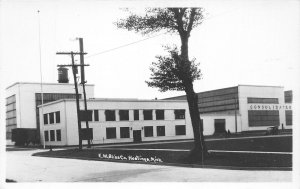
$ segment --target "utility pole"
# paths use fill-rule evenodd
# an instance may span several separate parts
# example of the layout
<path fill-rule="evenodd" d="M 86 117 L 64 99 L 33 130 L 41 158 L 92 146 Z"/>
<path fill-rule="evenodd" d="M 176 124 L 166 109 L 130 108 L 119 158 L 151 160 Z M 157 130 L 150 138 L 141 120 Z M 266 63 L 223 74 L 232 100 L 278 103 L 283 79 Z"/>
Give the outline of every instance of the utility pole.
<path fill-rule="evenodd" d="M 81 83 L 83 88 L 84 102 L 85 111 L 87 111 L 87 106 L 85 86 L 86 81 L 85 80 L 84 62 L 83 45 L 83 38 L 78 38 L 79 40 L 80 54 L 81 76 Z M 88 148 L 92 147 L 91 146 L 91 143 L 89 139 L 88 141 Z M 87 120 L 86 121 L 86 128 L 89 129 L 89 124 Z"/>
<path fill-rule="evenodd" d="M 237 133 L 237 106 L 238 100 L 239 99 L 235 98 L 235 133 Z"/>
<path fill-rule="evenodd" d="M 79 144 L 79 150 L 82 150 L 82 144 L 81 127 L 81 121 L 79 117 L 80 113 L 79 98 L 78 88 L 77 81 L 77 75 L 76 77 L 77 71 L 77 67 L 80 66 L 90 66 L 88 65 L 75 65 L 74 60 L 74 55 L 82 54 L 86 54 L 87 53 L 79 52 L 79 53 L 71 51 L 72 52 L 58 52 L 55 54 L 60 55 L 71 55 L 72 63 L 71 65 L 58 65 L 58 67 L 72 67 L 72 69 L 74 80 L 75 89 L 76 97 L 77 116 L 78 126 Z"/>

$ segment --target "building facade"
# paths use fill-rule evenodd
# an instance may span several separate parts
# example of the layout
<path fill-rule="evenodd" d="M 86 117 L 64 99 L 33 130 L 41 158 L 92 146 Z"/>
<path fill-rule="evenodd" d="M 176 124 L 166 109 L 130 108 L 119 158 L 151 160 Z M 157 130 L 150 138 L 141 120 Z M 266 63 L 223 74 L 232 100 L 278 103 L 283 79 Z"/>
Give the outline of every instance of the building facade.
<path fill-rule="evenodd" d="M 238 132 L 264 130 L 271 126 L 276 126 L 280 128 L 292 129 L 292 91 L 284 92 L 284 87 L 274 86 L 237 85 L 239 86 L 198 93 L 198 104 L 202 123 L 203 123 L 205 135 L 211 135 L 217 132 L 225 132 L 223 131 Z M 179 97 L 166 98 L 170 100 L 186 99 L 186 96 L 177 96 Z"/>
<path fill-rule="evenodd" d="M 62 83 L 43 83 L 43 86 L 39 83 L 22 82 L 18 82 L 6 88 L 6 138 L 11 140 L 11 130 L 15 128 L 35 128 L 39 129 L 40 125 L 39 118 L 39 114 L 37 106 L 42 105 L 42 89 L 43 91 L 43 99 L 44 103 L 55 101 L 61 99 L 66 99 L 70 98 L 74 100 L 75 96 L 74 84 Z M 91 98 L 94 97 L 94 85 L 86 85 L 86 90 L 87 98 Z M 79 87 L 79 95 L 82 99 L 82 87 Z"/>
<path fill-rule="evenodd" d="M 187 103 L 183 100 L 148 100 L 126 99 L 89 99 L 87 103 L 88 110 L 92 110 L 92 121 L 89 122 L 89 126 L 93 131 L 93 144 L 134 142 L 149 141 L 166 140 L 187 139 L 193 136 Z M 63 99 L 40 106 L 40 114 L 42 114 L 41 109 L 43 106 L 43 116 L 39 119 L 42 124 L 41 135 L 43 135 L 46 145 L 62 146 L 67 145 L 78 145 L 78 134 L 77 119 L 76 102 L 72 99 Z M 82 99 L 80 102 L 80 109 L 85 108 Z M 86 122 L 81 122 L 82 128 L 86 128 Z"/>
<path fill-rule="evenodd" d="M 87 108 L 92 111 L 92 121 L 88 122 L 93 131 L 93 144 L 147 141 L 187 139 L 192 139 L 193 135 L 188 106 L 185 96 L 172 97 L 167 99 L 157 100 L 119 99 L 94 99 L 94 85 L 86 85 L 87 103 Z M 293 98 L 292 91 L 284 91 L 283 87 L 275 86 L 237 85 L 238 86 L 198 93 L 198 102 L 201 121 L 204 131 L 204 135 L 211 135 L 224 132 L 229 130 L 231 133 L 264 130 L 271 126 L 275 126 L 281 129 L 292 129 L 293 121 L 293 109 L 292 104 Z M 40 83 L 23 83 L 16 83 L 8 87 L 6 91 L 6 129 L 7 139 L 11 138 L 11 129 L 18 128 L 37 128 L 40 135 L 42 144 L 51 145 L 78 145 L 78 129 L 74 85 L 65 83 L 43 83 L 43 95 L 44 105 L 41 105 L 41 87 Z M 80 99 L 80 109 L 84 110 L 82 87 L 79 87 Z M 86 127 L 85 122 L 81 122 L 82 128 Z"/>

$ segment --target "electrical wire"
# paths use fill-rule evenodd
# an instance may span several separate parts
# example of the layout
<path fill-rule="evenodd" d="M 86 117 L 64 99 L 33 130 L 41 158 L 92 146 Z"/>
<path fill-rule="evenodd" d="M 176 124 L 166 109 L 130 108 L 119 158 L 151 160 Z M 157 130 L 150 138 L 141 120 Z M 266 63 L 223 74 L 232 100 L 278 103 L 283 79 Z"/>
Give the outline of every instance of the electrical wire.
<path fill-rule="evenodd" d="M 162 33 L 152 36 L 149 37 L 141 40 L 136 41 L 123 45 L 110 49 L 103 51 L 102 51 L 98 53 L 96 53 L 86 57 L 84 58 L 89 58 L 95 56 L 105 53 L 115 50 L 125 47 L 141 42 L 149 39 L 157 37 L 164 34 L 168 33 L 169 32 L 165 32 L 163 33 Z"/>
<path fill-rule="evenodd" d="M 141 42 L 143 42 L 143 41 L 157 37 L 161 35 L 169 33 L 170 32 L 166 32 L 162 33 L 152 36 L 149 37 L 141 40 L 136 41 L 126 44 L 110 49 L 99 52 L 85 57 L 85 58 L 89 58 L 102 54 L 109 52 L 125 47 Z M 203 21 L 206 20 L 221 16 L 222 15 L 230 13 L 238 9 L 236 8 L 219 14 L 215 15 L 217 16 L 212 16 L 205 18 L 203 18 Z"/>

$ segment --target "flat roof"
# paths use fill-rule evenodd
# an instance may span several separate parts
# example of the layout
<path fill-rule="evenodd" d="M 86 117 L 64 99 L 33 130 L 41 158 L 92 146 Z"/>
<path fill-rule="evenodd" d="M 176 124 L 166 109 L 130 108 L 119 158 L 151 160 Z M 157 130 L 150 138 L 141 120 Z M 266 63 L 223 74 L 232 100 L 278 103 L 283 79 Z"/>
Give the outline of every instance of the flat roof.
<path fill-rule="evenodd" d="M 8 86 L 6 89 L 8 89 L 16 85 L 25 84 L 41 85 L 42 84 L 39 82 L 17 82 L 13 83 L 14 84 Z M 41 83 L 44 85 L 75 85 L 72 83 L 43 83 L 45 82 Z M 94 86 L 94 84 L 86 84 L 86 86 Z"/>
<path fill-rule="evenodd" d="M 87 99 L 87 102 L 178 102 L 187 103 L 187 101 L 185 100 L 162 100 L 156 99 L 158 100 L 152 99 L 146 99 L 128 98 L 90 98 L 92 99 Z M 54 104 L 69 101 L 76 101 L 76 99 L 62 99 L 58 100 L 46 103 L 42 105 L 37 106 L 39 107 L 44 106 L 48 106 Z M 79 99 L 79 101 L 84 101 L 83 99 Z"/>
<path fill-rule="evenodd" d="M 282 86 L 275 86 L 259 85 L 251 85 L 243 84 L 239 84 L 236 86 L 228 87 L 216 89 L 209 90 L 200 92 L 196 92 L 196 94 L 199 94 L 209 92 L 221 90 L 233 88 L 241 86 L 250 87 L 272 87 L 281 88 L 285 88 Z M 165 98 L 163 98 L 167 100 L 168 99 L 179 97 L 184 97 L 187 95 L 180 95 L 178 96 L 174 96 Z"/>

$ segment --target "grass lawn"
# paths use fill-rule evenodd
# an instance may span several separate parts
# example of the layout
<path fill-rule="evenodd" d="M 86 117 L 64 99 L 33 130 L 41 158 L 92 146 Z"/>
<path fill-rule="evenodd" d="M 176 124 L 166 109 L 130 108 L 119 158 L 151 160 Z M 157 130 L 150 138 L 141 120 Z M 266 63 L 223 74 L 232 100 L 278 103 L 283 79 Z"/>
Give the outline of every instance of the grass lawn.
<path fill-rule="evenodd" d="M 242 151 L 256 151 L 279 152 L 292 152 L 292 136 L 283 136 L 281 137 L 276 137 L 254 138 L 250 138 L 228 139 L 224 138 L 223 140 L 210 140 L 206 141 L 207 148 L 210 150 L 219 150 Z M 194 146 L 193 140 L 188 142 L 183 142 L 156 144 L 134 145 L 126 146 L 126 148 L 138 148 L 145 149 L 143 148 L 154 149 L 192 149 Z M 121 148 L 118 146 L 114 147 L 117 148 Z M 112 146 L 108 148 L 113 148 Z"/>
<path fill-rule="evenodd" d="M 41 152 L 33 155 L 37 156 L 58 157 L 67 158 L 90 159 L 95 160 L 130 162 L 136 162 L 158 164 L 198 165 L 202 165 L 202 162 L 195 162 L 191 163 L 185 159 L 189 155 L 189 151 L 187 151 L 193 147 L 193 142 L 175 142 L 177 143 L 158 144 L 150 144 L 130 146 L 111 148 L 113 147 L 106 148 L 102 147 L 89 149 L 84 149 L 80 151 L 76 149 L 60 150 L 56 150 L 45 152 Z M 204 166 L 225 166 L 243 169 L 246 167 L 257 169 L 275 168 L 273 167 L 286 168 L 292 168 L 292 154 L 278 153 L 280 154 L 268 153 L 241 153 L 219 152 L 212 152 L 210 156 L 203 163 Z M 270 137 L 262 138 L 240 139 L 230 140 L 232 139 L 206 141 L 209 150 L 249 151 L 280 152 L 292 152 L 292 136 L 285 136 L 283 137 Z M 181 150 L 171 151 L 161 150 L 159 149 L 183 149 Z M 151 150 L 143 150 L 145 149 L 153 149 Z"/>

